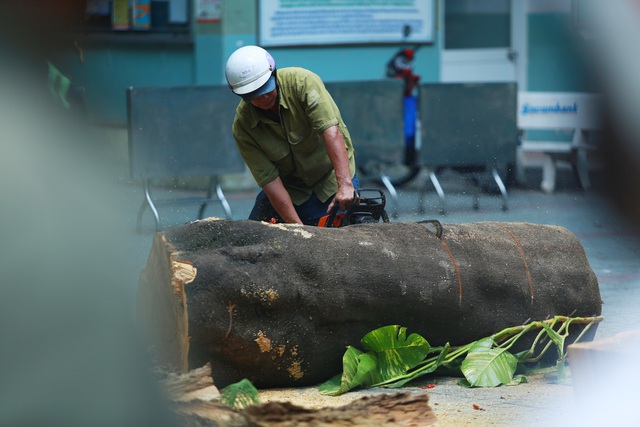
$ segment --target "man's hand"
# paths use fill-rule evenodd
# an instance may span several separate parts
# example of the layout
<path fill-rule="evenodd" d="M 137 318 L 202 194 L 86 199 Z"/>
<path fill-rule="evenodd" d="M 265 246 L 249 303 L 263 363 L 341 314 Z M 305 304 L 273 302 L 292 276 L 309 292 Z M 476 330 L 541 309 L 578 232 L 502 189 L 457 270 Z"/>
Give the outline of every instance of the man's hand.
<path fill-rule="evenodd" d="M 327 212 L 328 214 L 337 202 L 341 210 L 345 210 L 349 208 L 353 202 L 355 192 L 349 168 L 349 161 L 344 140 L 340 128 L 336 125 L 324 131 L 323 135 L 328 154 L 333 164 L 338 184 L 338 189 L 334 198 L 328 208 Z"/>
<path fill-rule="evenodd" d="M 297 213 L 289 195 L 284 186 L 279 176 L 275 180 L 263 186 L 262 188 L 274 208 L 285 222 L 288 223 L 303 224 Z"/>
<path fill-rule="evenodd" d="M 349 209 L 354 202 L 355 190 L 352 182 L 349 179 L 348 183 L 339 186 L 338 190 L 327 210 L 327 213 L 330 213 L 334 205 L 338 204 L 340 210 L 345 210 Z"/>

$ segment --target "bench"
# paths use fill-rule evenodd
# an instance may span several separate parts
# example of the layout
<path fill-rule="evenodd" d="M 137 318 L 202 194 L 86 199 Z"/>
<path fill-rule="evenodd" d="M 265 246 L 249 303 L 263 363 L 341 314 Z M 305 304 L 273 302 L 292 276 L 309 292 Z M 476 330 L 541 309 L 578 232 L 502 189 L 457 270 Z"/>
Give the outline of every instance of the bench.
<path fill-rule="evenodd" d="M 601 129 L 601 96 L 596 94 L 564 92 L 518 92 L 517 120 L 521 138 L 517 153 L 516 170 L 521 180 L 525 169 L 534 163 L 527 158 L 532 154 L 542 154 L 542 175 L 541 190 L 547 193 L 553 193 L 555 189 L 558 162 L 568 162 L 577 176 L 581 187 L 586 190 L 591 187 L 589 173 L 588 152 L 596 148 L 595 144 L 590 142 L 589 133 Z M 569 140 L 547 140 L 531 138 L 532 131 L 563 132 L 571 134 Z"/>
<path fill-rule="evenodd" d="M 346 82 L 326 82 L 325 86 L 338 106 L 342 117 L 348 129 L 355 149 L 357 166 L 362 174 L 361 179 L 365 180 L 369 178 L 366 174 L 375 174 L 385 186 L 393 203 L 393 207 L 390 211 L 394 217 L 397 217 L 398 196 L 397 191 L 388 176 L 385 175 L 385 166 L 401 165 L 404 158 L 404 107 L 403 82 L 399 79 L 385 79 L 381 80 Z"/>
<path fill-rule="evenodd" d="M 148 207 L 153 214 L 157 231 L 162 227 L 157 206 L 180 204 L 194 204 L 199 206 L 198 219 L 202 219 L 205 208 L 211 202 L 220 203 L 228 219 L 232 219 L 232 213 L 221 186 L 219 178 L 224 174 L 241 173 L 245 170 L 244 163 L 236 147 L 231 128 L 239 98 L 230 91 L 226 85 L 212 86 L 138 87 L 129 87 L 127 91 L 130 173 L 133 180 L 144 182 L 144 197 L 137 216 L 137 229 L 140 230 L 143 214 Z M 208 177 L 210 181 L 209 190 L 201 197 L 189 197 L 157 199 L 151 195 L 151 181 L 184 177 Z"/>
<path fill-rule="evenodd" d="M 419 113 L 421 145 L 420 156 L 420 164 L 429 170 L 429 178 L 440 199 L 440 214 L 445 212 L 445 194 L 437 175 L 438 171 L 448 168 L 461 173 L 472 174 L 479 182 L 479 174 L 490 172 L 502 196 L 502 210 L 508 210 L 508 198 L 507 191 L 501 176 L 515 160 L 518 134 L 515 115 L 517 95 L 517 87 L 515 83 L 426 83 L 419 86 Z M 472 208 L 479 209 L 479 191 L 476 184 Z"/>

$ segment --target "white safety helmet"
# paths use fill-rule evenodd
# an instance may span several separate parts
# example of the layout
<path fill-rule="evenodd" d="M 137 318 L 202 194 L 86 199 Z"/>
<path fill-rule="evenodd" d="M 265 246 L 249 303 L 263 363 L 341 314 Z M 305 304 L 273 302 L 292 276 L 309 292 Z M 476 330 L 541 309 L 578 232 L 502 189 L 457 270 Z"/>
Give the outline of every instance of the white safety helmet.
<path fill-rule="evenodd" d="M 263 48 L 256 46 L 245 46 L 236 50 L 227 60 L 225 73 L 228 85 L 235 94 L 240 95 L 245 95 L 255 91 L 263 86 L 270 78 L 276 67 L 275 61 L 269 53 Z"/>

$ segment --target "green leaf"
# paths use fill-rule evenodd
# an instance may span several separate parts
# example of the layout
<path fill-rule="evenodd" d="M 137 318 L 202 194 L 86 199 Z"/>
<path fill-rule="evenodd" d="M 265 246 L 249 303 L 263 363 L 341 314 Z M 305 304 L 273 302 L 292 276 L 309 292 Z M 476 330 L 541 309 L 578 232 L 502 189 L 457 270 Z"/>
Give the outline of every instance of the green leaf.
<path fill-rule="evenodd" d="M 341 380 L 342 384 L 349 386 L 351 385 L 352 381 L 358 370 L 358 366 L 360 362 L 360 356 L 364 353 L 356 348 L 349 345 L 343 357 L 343 372 Z"/>
<path fill-rule="evenodd" d="M 551 328 L 550 326 L 543 322 L 542 325 L 546 332 L 548 336 L 557 347 L 558 357 L 562 358 L 564 351 L 564 344 L 566 336 L 565 335 L 561 335 Z"/>
<path fill-rule="evenodd" d="M 340 389 L 341 383 L 342 374 L 337 374 L 330 379 L 319 385 L 318 389 L 321 394 L 335 396 L 335 392 Z"/>
<path fill-rule="evenodd" d="M 356 370 L 351 381 L 351 389 L 361 386 L 366 387 L 371 385 L 381 380 L 378 363 L 378 360 L 375 354 L 371 352 L 367 352 L 360 355 Z"/>
<path fill-rule="evenodd" d="M 385 384 L 384 387 L 393 388 L 398 388 L 403 386 L 407 383 L 417 378 L 428 374 L 433 372 L 442 365 L 448 353 L 450 348 L 450 344 L 446 342 L 446 345 L 440 348 L 440 352 L 437 359 L 419 368 L 408 374 L 401 379 L 395 382 Z"/>
<path fill-rule="evenodd" d="M 471 388 L 472 386 L 466 378 L 462 378 L 458 380 L 458 385 L 459 385 L 463 387 Z"/>
<path fill-rule="evenodd" d="M 527 376 L 523 375 L 515 375 L 509 385 L 517 385 L 530 382 L 529 381 L 529 379 Z"/>
<path fill-rule="evenodd" d="M 450 344 L 448 341 L 441 349 L 437 360 L 436 361 L 436 367 L 441 365 L 444 361 L 446 357 L 449 353 L 450 348 Z"/>
<path fill-rule="evenodd" d="M 403 375 L 423 361 L 430 350 L 430 345 L 423 337 L 418 334 L 414 333 L 407 337 L 406 332 L 407 328 L 396 325 L 390 325 L 375 330 L 365 335 L 361 341 L 362 344 L 365 349 L 376 353 L 378 361 L 380 375 L 384 381 Z"/>
<path fill-rule="evenodd" d="M 251 382 L 247 379 L 244 379 L 236 383 L 231 384 L 221 390 L 220 402 L 237 409 L 243 409 L 249 406 L 260 403 L 259 394 L 257 390 Z"/>
<path fill-rule="evenodd" d="M 489 349 L 493 348 L 497 345 L 492 337 L 487 337 L 474 342 L 469 350 L 469 354 L 470 353 L 477 351 L 484 351 L 485 349 Z"/>
<path fill-rule="evenodd" d="M 514 355 L 518 361 L 518 362 L 522 363 L 526 363 L 533 355 L 531 349 L 527 349 L 517 353 Z"/>
<path fill-rule="evenodd" d="M 326 395 L 335 396 L 340 395 L 360 386 L 367 387 L 381 380 L 378 367 L 377 358 L 374 353 L 364 353 L 356 348 L 349 346 L 343 357 L 343 372 L 338 382 L 336 377 L 335 377 L 324 383 L 319 388 L 320 393 Z"/>
<path fill-rule="evenodd" d="M 520 372 L 526 375 L 538 375 L 551 373 L 555 373 L 557 369 L 556 364 L 551 365 L 539 363 L 533 366 L 528 366 L 523 364 L 519 364 L 517 372 Z"/>
<path fill-rule="evenodd" d="M 461 368 L 464 375 L 471 387 L 493 387 L 510 383 L 517 367 L 517 359 L 510 353 L 504 349 L 492 348 L 482 348 L 479 346 L 472 352 L 470 352 L 462 363 Z"/>

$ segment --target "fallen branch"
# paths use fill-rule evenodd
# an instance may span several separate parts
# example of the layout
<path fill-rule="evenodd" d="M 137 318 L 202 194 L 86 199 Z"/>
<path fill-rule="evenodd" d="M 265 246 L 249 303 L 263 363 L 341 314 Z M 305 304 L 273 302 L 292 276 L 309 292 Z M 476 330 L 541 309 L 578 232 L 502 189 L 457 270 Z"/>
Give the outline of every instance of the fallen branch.
<path fill-rule="evenodd" d="M 406 338 L 406 328 L 395 325 L 377 329 L 366 335 L 361 342 L 367 353 L 350 346 L 343 357 L 343 373 L 322 384 L 320 390 L 322 394 L 337 396 L 356 388 L 381 387 L 400 387 L 417 378 L 432 373 L 443 367 L 454 371 L 458 370 L 466 377 L 460 384 L 471 387 L 497 386 L 528 381 L 523 375 L 515 376 L 517 367 L 539 362 L 551 346 L 555 345 L 558 353 L 554 363 L 561 376 L 566 358 L 566 341 L 570 334 L 569 329 L 570 325 L 585 325 L 573 342 L 577 342 L 586 334 L 590 327 L 602 321 L 603 316 L 585 317 L 556 316 L 551 319 L 531 322 L 525 325 L 510 327 L 490 336 L 462 346 L 450 347 L 448 343 L 441 347 L 431 347 L 426 339 L 415 333 Z M 540 331 L 529 348 L 514 355 L 508 351 L 525 335 L 536 330 Z M 538 345 L 548 339 L 541 351 L 537 349 Z"/>

